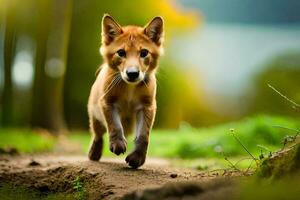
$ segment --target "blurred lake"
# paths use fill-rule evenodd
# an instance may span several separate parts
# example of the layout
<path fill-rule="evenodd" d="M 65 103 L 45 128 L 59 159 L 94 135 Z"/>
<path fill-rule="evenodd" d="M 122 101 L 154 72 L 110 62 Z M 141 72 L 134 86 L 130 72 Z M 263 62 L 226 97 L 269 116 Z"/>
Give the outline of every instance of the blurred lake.
<path fill-rule="evenodd" d="M 253 91 L 253 77 L 263 71 L 268 66 L 267 63 L 281 54 L 289 52 L 300 52 L 300 24 L 284 25 L 270 25 L 252 24 L 230 23 L 207 23 L 196 30 L 179 37 L 175 37 L 168 52 L 172 54 L 179 62 L 185 64 L 180 68 L 192 67 L 196 72 L 199 78 L 199 84 L 202 84 L 205 93 L 215 96 L 220 96 L 224 98 L 215 98 L 210 99 L 215 111 L 226 112 L 232 112 L 233 107 L 242 109 L 244 102 L 240 99 Z M 224 99 L 227 99 L 228 106 L 223 106 Z"/>

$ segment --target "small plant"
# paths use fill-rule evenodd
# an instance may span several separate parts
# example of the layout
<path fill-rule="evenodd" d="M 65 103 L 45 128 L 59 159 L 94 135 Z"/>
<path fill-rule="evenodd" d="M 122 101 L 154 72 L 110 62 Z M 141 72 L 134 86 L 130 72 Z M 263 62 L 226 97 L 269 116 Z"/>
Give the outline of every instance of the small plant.
<path fill-rule="evenodd" d="M 297 110 L 295 111 L 300 111 L 300 105 L 298 104 L 294 101 L 289 98 L 283 94 L 278 90 L 270 84 L 268 84 L 268 88 L 269 87 L 283 98 L 290 103 L 291 103 L 293 109 Z"/>
<path fill-rule="evenodd" d="M 242 147 L 250 156 L 250 158 L 242 158 L 242 159 L 238 161 L 234 164 L 223 154 L 225 160 L 229 163 L 230 167 L 236 170 L 237 171 L 241 172 L 245 174 L 247 174 L 252 166 L 253 161 L 255 162 L 257 167 L 258 167 L 260 163 L 258 158 L 254 157 L 253 153 L 252 155 L 251 153 L 238 137 L 235 132 L 235 129 L 231 128 L 230 131 L 230 133 L 234 138 Z M 249 160 L 247 159 L 251 159 L 252 161 L 248 167 L 246 171 L 244 171 L 238 168 L 237 165 L 240 162 L 244 160 Z"/>
<path fill-rule="evenodd" d="M 300 165 L 294 164 L 298 162 L 299 156 L 297 158 L 297 152 L 299 152 L 299 140 L 300 131 L 297 129 L 287 127 L 278 125 L 272 126 L 276 128 L 281 128 L 286 130 L 295 132 L 295 134 L 293 135 L 286 135 L 283 140 L 283 145 L 280 151 L 274 153 L 274 155 L 269 157 L 269 159 L 264 159 L 264 160 L 261 165 L 259 173 L 259 176 L 264 177 L 270 177 L 277 178 L 295 172 L 295 168 L 299 170 L 299 166 Z M 283 94 L 275 88 L 269 84 L 268 85 L 269 87 L 287 101 L 293 106 L 291 107 L 297 111 L 300 111 L 300 105 Z"/>
<path fill-rule="evenodd" d="M 232 135 L 235 139 L 243 148 L 251 157 L 254 161 L 257 161 L 258 159 L 254 157 L 246 147 L 236 135 L 235 133 L 235 129 L 230 129 L 230 131 Z"/>
<path fill-rule="evenodd" d="M 295 132 L 296 134 L 291 136 L 289 135 L 285 136 L 284 141 L 283 139 L 283 144 L 282 151 L 286 146 L 288 144 L 295 143 L 296 140 L 300 134 L 300 130 L 291 128 L 278 125 L 276 125 L 272 127 L 282 128 L 291 131 Z M 300 105 L 283 94 L 278 90 L 274 87 L 272 85 L 268 84 L 269 87 L 278 94 L 292 105 L 292 108 L 296 110 L 296 111 L 300 111 Z"/>
<path fill-rule="evenodd" d="M 235 163 L 231 162 L 228 158 L 224 153 L 225 152 L 220 152 L 228 163 L 230 167 L 230 168 L 243 173 L 248 173 L 248 172 L 252 166 L 252 163 L 255 162 L 256 166 L 255 170 L 259 169 L 259 168 L 264 161 L 278 154 L 278 152 L 273 152 L 268 148 L 262 145 L 258 145 L 256 146 L 260 148 L 260 153 L 257 159 L 242 142 L 237 135 L 234 128 L 230 128 L 230 133 L 243 149 L 249 154 L 250 158 L 243 158 Z M 296 142 L 300 135 L 300 130 L 286 127 L 277 125 L 273 126 L 273 127 L 286 129 L 287 130 L 295 132 L 297 134 L 292 135 L 288 135 L 284 137 L 282 151 L 288 144 L 290 149 L 299 144 L 299 142 Z M 300 105 L 295 102 L 284 95 L 270 84 L 268 84 L 269 87 L 278 94 L 290 103 L 291 103 L 293 108 L 297 111 L 299 111 L 300 109 Z M 246 171 L 240 170 L 237 166 L 238 163 L 246 159 L 250 159 L 252 160 Z"/>
<path fill-rule="evenodd" d="M 81 200 L 86 199 L 86 195 L 83 185 L 83 183 L 80 177 L 78 175 L 75 180 L 73 182 L 73 188 L 75 192 L 75 197 L 77 200 Z"/>
<path fill-rule="evenodd" d="M 300 136 L 300 130 L 295 129 L 287 127 L 276 125 L 275 125 L 272 127 L 280 128 L 295 132 L 295 134 L 293 135 L 286 135 L 283 140 L 283 142 L 282 140 L 283 145 L 281 150 L 285 149 L 286 146 L 290 144 L 294 144 L 299 136 Z"/>
<path fill-rule="evenodd" d="M 78 175 L 75 180 L 73 182 L 73 188 L 75 191 L 79 191 L 82 190 L 83 186 L 83 182 L 82 184 L 80 177 Z"/>
<path fill-rule="evenodd" d="M 235 171 L 236 171 L 245 175 L 247 175 L 248 174 L 250 169 L 252 166 L 253 161 L 256 161 L 256 163 L 258 159 L 254 157 L 241 141 L 235 134 L 235 129 L 231 128 L 230 131 L 230 133 L 235 139 L 251 157 L 249 158 L 243 158 L 239 160 L 234 163 L 231 161 L 229 159 L 225 154 L 223 151 L 218 152 L 223 156 L 225 160 L 229 165 L 229 167 Z M 243 170 L 237 167 L 237 165 L 241 162 L 245 160 L 249 160 L 250 158 L 252 161 L 249 166 L 248 166 L 246 170 Z M 223 175 L 226 174 L 227 174 L 227 169 L 223 169 L 224 172 Z"/>
<path fill-rule="evenodd" d="M 268 157 L 271 157 L 273 154 L 273 152 L 268 148 L 262 145 L 257 145 L 257 147 L 259 147 L 261 151 L 259 157 L 260 161 L 261 160 L 265 158 L 265 156 L 264 152 L 267 152 L 268 153 Z"/>

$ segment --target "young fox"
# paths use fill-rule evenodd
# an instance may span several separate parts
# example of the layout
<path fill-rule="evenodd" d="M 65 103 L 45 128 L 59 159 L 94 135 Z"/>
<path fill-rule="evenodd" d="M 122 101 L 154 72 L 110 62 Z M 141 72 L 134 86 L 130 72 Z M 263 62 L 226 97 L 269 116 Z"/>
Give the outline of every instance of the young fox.
<path fill-rule="evenodd" d="M 156 79 L 155 74 L 158 67 L 158 60 L 163 51 L 163 19 L 160 17 L 156 17 L 144 27 L 132 26 L 121 27 L 112 17 L 106 14 L 102 20 L 102 44 L 100 52 L 104 59 L 104 63 L 101 67 L 96 79 L 92 87 L 88 104 L 88 111 L 90 123 L 90 128 L 93 134 L 91 145 L 89 152 L 89 159 L 98 161 L 102 155 L 103 141 L 103 134 L 107 131 L 109 135 L 109 146 L 111 151 L 117 155 L 125 153 L 127 146 L 127 142 L 125 136 L 132 131 L 133 126 L 135 126 L 136 137 L 135 138 L 135 149 L 126 158 L 126 162 L 133 168 L 137 168 L 144 164 L 146 156 L 150 132 L 154 121 L 156 110 Z"/>

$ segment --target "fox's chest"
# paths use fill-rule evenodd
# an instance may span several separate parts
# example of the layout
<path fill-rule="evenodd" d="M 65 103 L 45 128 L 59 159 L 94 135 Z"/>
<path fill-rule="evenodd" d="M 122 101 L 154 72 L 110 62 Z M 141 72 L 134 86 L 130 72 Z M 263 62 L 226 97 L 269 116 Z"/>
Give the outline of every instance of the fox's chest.
<path fill-rule="evenodd" d="M 132 88 L 127 88 L 118 92 L 120 93 L 116 96 L 114 104 L 118 109 L 119 111 L 126 112 L 132 112 L 135 110 L 139 109 L 141 104 L 139 94 L 138 96 L 138 91 L 137 91 Z"/>
<path fill-rule="evenodd" d="M 150 90 L 142 84 L 140 85 L 130 85 L 122 83 L 118 85 L 119 87 L 113 89 L 106 97 L 106 99 L 107 103 L 112 104 L 121 112 L 126 113 L 132 113 L 137 111 L 143 108 L 143 106 L 151 104 L 153 100 L 154 90 Z"/>

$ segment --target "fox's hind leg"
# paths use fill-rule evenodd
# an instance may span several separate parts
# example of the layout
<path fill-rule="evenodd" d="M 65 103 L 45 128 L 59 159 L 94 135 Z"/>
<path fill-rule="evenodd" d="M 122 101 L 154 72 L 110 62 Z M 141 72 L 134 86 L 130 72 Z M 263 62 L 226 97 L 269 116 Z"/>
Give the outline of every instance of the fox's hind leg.
<path fill-rule="evenodd" d="M 102 154 L 103 144 L 103 136 L 106 131 L 106 129 L 103 123 L 95 118 L 96 117 L 91 116 L 90 119 L 90 128 L 93 134 L 93 138 L 92 139 L 90 148 L 88 156 L 90 160 L 97 161 L 101 158 Z"/>

